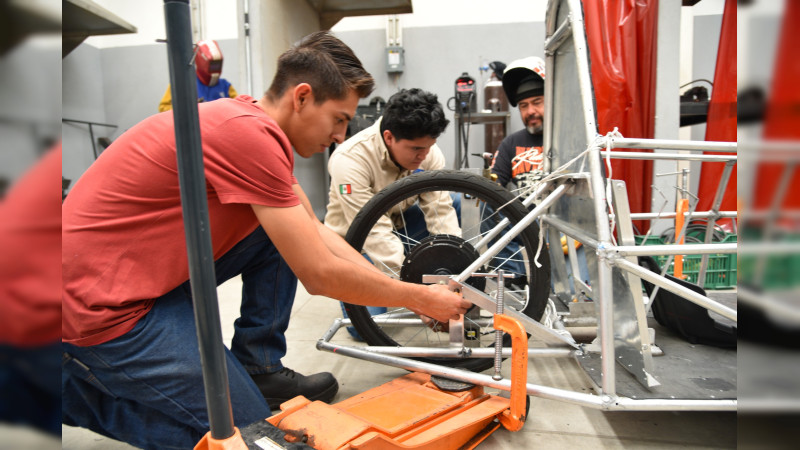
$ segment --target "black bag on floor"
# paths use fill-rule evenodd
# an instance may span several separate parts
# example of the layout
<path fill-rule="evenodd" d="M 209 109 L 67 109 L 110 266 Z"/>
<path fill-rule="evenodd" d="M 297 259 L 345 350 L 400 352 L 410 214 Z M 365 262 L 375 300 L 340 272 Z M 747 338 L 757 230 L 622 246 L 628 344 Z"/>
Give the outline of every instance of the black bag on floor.
<path fill-rule="evenodd" d="M 652 308 L 653 314 L 658 323 L 670 329 L 692 344 L 702 344 L 725 348 L 736 348 L 737 336 L 737 329 L 735 325 L 729 325 L 718 322 L 710 316 L 708 310 L 665 289 L 660 288 L 653 299 L 654 285 L 642 279 L 645 290 L 653 303 Z M 697 285 L 670 275 L 665 275 L 666 278 L 706 297 L 706 291 Z M 652 272 L 660 274 L 661 270 L 655 259 L 649 256 L 639 257 L 639 264 Z"/>

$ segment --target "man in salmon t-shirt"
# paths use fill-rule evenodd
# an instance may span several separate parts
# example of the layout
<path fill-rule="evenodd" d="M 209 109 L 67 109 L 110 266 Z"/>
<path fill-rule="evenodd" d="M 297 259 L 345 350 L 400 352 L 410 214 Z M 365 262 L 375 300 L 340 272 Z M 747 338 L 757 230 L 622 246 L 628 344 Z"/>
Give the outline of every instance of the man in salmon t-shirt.
<path fill-rule="evenodd" d="M 267 93 L 258 101 L 246 95 L 198 105 L 216 275 L 219 283 L 240 274 L 243 281 L 242 305 L 230 351 L 226 355 L 235 426 L 241 427 L 270 416 L 270 408 L 298 395 L 330 402 L 339 387 L 330 372 L 304 376 L 280 364 L 286 349 L 285 333 L 298 278 L 309 292 L 357 304 L 404 307 L 444 322 L 464 312 L 471 304 L 443 286 L 426 286 L 400 282 L 380 273 L 340 237 L 317 220 L 305 194 L 293 176 L 294 152 L 304 158 L 326 151 L 332 142 L 341 142 L 359 101 L 371 92 L 375 83 L 349 48 L 329 33 L 318 32 L 303 39 L 279 58 L 276 75 Z M 168 112 L 149 117 L 119 137 L 74 185 L 63 206 L 63 336 L 62 405 L 64 423 L 87 428 L 143 448 L 186 447 L 198 442 L 209 427 L 193 316 L 179 190 L 172 114 Z"/>

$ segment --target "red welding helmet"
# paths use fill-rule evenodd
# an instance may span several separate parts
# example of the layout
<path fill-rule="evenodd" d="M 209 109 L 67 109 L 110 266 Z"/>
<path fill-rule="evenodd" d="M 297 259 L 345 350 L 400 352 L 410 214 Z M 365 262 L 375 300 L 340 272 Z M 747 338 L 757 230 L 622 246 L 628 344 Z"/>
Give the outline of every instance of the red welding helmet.
<path fill-rule="evenodd" d="M 221 75 L 223 58 L 221 50 L 215 40 L 204 40 L 197 43 L 195 62 L 197 75 L 201 82 L 208 86 L 212 86 L 216 85 Z"/>

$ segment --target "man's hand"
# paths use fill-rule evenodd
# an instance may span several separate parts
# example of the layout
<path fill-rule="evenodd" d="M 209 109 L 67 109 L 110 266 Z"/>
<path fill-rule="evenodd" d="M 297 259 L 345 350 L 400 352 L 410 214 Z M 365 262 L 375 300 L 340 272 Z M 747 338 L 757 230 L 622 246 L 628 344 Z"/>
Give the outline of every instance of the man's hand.
<path fill-rule="evenodd" d="M 459 315 L 464 314 L 473 304 L 463 299 L 460 294 L 450 291 L 447 286 L 434 284 L 425 286 L 428 291 L 425 298 L 416 299 L 414 303 L 417 307 L 409 306 L 411 310 L 419 315 L 429 317 L 440 322 L 447 322 L 452 319 L 458 319 Z"/>

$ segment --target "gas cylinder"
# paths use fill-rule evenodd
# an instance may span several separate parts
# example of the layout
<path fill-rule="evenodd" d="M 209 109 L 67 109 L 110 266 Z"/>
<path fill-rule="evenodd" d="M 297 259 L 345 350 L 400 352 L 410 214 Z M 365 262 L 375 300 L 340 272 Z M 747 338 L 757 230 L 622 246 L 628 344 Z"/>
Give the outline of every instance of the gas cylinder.
<path fill-rule="evenodd" d="M 484 109 L 493 112 L 507 112 L 510 108 L 502 86 L 502 82 L 498 79 L 494 72 L 484 86 Z M 485 152 L 494 154 L 505 137 L 506 132 L 505 127 L 505 123 L 491 123 L 485 125 Z"/>

